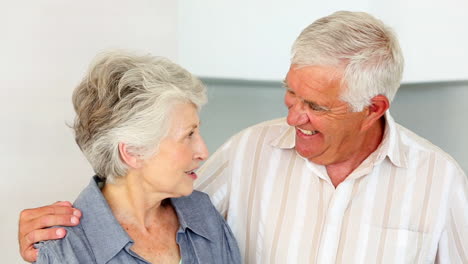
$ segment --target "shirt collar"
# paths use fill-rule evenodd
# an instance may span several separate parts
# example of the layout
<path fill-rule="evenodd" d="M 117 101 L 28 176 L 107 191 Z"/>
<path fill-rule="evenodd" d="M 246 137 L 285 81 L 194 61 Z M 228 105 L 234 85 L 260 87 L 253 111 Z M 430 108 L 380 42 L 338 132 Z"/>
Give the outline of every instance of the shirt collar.
<path fill-rule="evenodd" d="M 94 176 L 87 187 L 81 193 L 74 203 L 74 207 L 82 211 L 82 216 L 80 221 L 80 225 L 83 229 L 87 237 L 98 264 L 105 264 L 129 244 L 132 245 L 133 241 L 121 226 L 113 214 L 100 189 L 103 182 L 100 178 Z M 211 203 L 201 203 L 192 195 L 184 197 L 170 199 L 177 213 L 180 225 L 184 232 L 188 228 L 195 233 L 213 242 L 217 239 L 213 235 L 207 228 L 205 221 L 204 214 L 199 213 L 208 210 L 216 210 L 212 208 L 201 208 L 211 206 Z"/>
<path fill-rule="evenodd" d="M 287 124 L 284 119 L 284 121 L 285 125 L 283 130 L 279 132 L 279 136 L 274 139 L 270 141 L 270 145 L 277 148 L 286 149 L 293 149 L 295 146 L 295 128 L 292 126 L 287 125 Z"/>
<path fill-rule="evenodd" d="M 409 149 L 407 144 L 404 143 L 398 131 L 398 125 L 391 116 L 388 110 L 385 114 L 385 126 L 384 135 L 381 144 L 375 152 L 377 156 L 376 160 L 382 160 L 387 156 L 395 166 L 406 168 L 408 167 L 408 153 Z"/>
<path fill-rule="evenodd" d="M 392 118 L 388 110 L 385 114 L 385 127 L 383 139 L 380 145 L 377 149 L 372 155 L 375 154 L 376 160 L 382 160 L 386 157 L 389 157 L 390 161 L 395 165 L 399 167 L 407 167 L 408 165 L 407 154 L 408 156 L 408 147 L 402 140 L 399 133 L 397 128 L 398 124 Z M 295 146 L 295 128 L 291 126 L 287 126 L 284 130 L 279 133 L 278 137 L 271 141 L 270 144 L 271 146 L 282 149 L 293 149 Z"/>
<path fill-rule="evenodd" d="M 178 217 L 179 223 L 181 227 L 183 232 L 185 232 L 187 228 L 189 229 L 198 235 L 203 237 L 213 242 L 217 240 L 213 233 L 208 230 L 205 217 L 205 214 L 201 213 L 211 210 L 216 210 L 208 207 L 212 206 L 211 203 L 202 203 L 195 197 L 199 197 L 198 192 L 194 191 L 191 195 L 183 197 L 175 198 L 170 198 L 171 202 L 175 209 Z"/>
<path fill-rule="evenodd" d="M 106 263 L 121 251 L 127 244 L 132 243 L 133 245 L 133 241 L 123 229 L 113 214 L 98 185 L 103 181 L 96 176 L 94 176 L 87 187 L 83 190 L 73 205 L 82 211 L 82 216 L 80 221 L 80 225 L 83 229 L 87 237 L 98 264 Z"/>

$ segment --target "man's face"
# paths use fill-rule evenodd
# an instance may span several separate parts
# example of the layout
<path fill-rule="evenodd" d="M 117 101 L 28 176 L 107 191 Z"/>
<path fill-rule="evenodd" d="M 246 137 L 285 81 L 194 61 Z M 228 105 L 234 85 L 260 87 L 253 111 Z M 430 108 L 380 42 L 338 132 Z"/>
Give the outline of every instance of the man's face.
<path fill-rule="evenodd" d="M 365 110 L 361 112 L 351 112 L 348 104 L 339 99 L 341 90 L 340 85 L 342 71 L 335 68 L 323 66 L 313 66 L 299 67 L 292 65 L 285 80 L 286 91 L 285 98 L 285 104 L 288 108 L 288 115 L 287 120 L 288 124 L 296 128 L 296 151 L 302 156 L 317 164 L 327 165 L 339 163 L 347 160 L 359 152 L 365 135 L 361 132 L 361 126 L 365 117 Z"/>

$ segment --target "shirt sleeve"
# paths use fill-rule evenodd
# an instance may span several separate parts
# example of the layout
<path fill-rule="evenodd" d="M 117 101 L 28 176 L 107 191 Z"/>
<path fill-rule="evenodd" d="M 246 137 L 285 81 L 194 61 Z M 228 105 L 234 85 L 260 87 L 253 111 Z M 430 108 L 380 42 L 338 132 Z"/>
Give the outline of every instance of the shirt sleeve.
<path fill-rule="evenodd" d="M 234 236 L 230 228 L 227 223 L 224 220 L 223 223 L 224 238 L 225 242 L 223 246 L 226 247 L 222 250 L 227 253 L 224 258 L 223 263 L 235 264 L 239 264 L 242 263 L 241 258 L 240 251 L 238 245 Z"/>
<path fill-rule="evenodd" d="M 437 255 L 436 259 L 436 263 L 468 263 L 468 180 L 465 174 L 462 172 L 454 182 L 453 187 L 450 191 L 450 195 L 446 219 L 446 227 L 442 234 L 439 242 Z"/>
<path fill-rule="evenodd" d="M 195 189 L 207 193 L 210 197 L 211 201 L 220 214 L 225 218 L 227 217 L 227 211 L 229 203 L 230 188 L 231 182 L 231 163 L 230 154 L 232 150 L 232 146 L 236 143 L 231 139 L 219 148 L 203 165 L 197 172 L 199 179 L 195 184 Z"/>

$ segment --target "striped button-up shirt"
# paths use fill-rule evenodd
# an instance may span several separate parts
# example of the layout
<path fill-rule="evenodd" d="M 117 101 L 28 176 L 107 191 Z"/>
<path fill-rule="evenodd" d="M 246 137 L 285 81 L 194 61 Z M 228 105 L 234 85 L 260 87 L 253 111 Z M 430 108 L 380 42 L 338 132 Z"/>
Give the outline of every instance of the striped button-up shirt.
<path fill-rule="evenodd" d="M 468 180 L 461 168 L 450 156 L 426 140 L 397 124 L 387 111 L 383 141 L 377 149 L 335 189 L 325 167 L 311 162 L 299 156 L 295 150 L 295 129 L 286 124 L 285 119 L 269 121 L 249 128 L 234 136 L 215 153 L 199 171 L 198 188 L 210 194 L 212 201 L 231 227 L 238 242 L 245 263 L 464 263 L 468 263 Z"/>

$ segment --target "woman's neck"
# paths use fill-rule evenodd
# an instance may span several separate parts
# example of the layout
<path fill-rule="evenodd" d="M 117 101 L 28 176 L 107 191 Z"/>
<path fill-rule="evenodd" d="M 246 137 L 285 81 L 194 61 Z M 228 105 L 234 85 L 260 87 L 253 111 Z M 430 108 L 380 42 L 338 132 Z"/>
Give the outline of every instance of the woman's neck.
<path fill-rule="evenodd" d="M 110 207 L 114 215 L 121 224 L 123 223 L 132 225 L 139 228 L 141 232 L 148 232 L 153 225 L 160 219 L 163 219 L 167 211 L 171 204 L 166 204 L 164 200 L 168 198 L 169 196 L 162 193 L 156 193 L 147 185 L 135 174 L 129 173 L 129 174 L 116 180 L 114 183 L 106 183 L 102 189 L 102 192 Z"/>
<path fill-rule="evenodd" d="M 149 183 L 145 183 L 140 176 L 129 173 L 127 176 L 121 178 L 114 183 L 105 184 L 102 190 L 104 196 L 112 210 L 114 215 L 124 229 L 134 242 L 132 249 L 135 253 L 152 263 L 177 263 L 180 259 L 180 250 L 176 240 L 176 234 L 179 227 L 178 219 L 175 211 L 170 202 L 165 204 L 165 199 L 169 198 L 169 195 L 155 192 Z"/>

